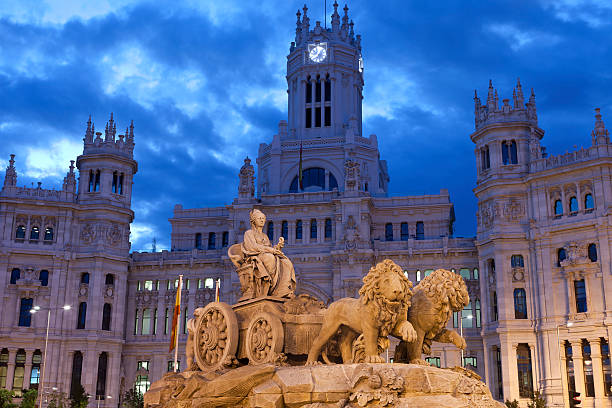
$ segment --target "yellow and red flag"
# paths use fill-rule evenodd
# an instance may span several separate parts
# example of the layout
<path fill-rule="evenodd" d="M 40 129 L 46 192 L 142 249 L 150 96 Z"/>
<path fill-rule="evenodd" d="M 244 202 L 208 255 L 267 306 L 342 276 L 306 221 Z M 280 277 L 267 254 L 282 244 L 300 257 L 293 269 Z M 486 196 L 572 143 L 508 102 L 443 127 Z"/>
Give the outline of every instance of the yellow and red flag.
<path fill-rule="evenodd" d="M 177 290 L 174 310 L 172 322 L 171 338 L 171 342 L 169 352 L 173 351 L 177 346 L 178 340 L 179 322 L 180 322 L 179 318 L 181 310 L 181 302 L 182 280 L 182 275 L 179 279 Z"/>

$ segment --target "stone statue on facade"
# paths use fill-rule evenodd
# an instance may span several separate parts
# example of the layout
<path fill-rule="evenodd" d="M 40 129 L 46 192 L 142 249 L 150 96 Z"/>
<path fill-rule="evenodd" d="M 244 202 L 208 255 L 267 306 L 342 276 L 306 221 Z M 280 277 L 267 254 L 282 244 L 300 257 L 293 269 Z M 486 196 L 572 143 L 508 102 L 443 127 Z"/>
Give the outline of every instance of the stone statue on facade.
<path fill-rule="evenodd" d="M 228 256 L 236 267 L 240 278 L 242 296 L 239 301 L 268 296 L 272 296 L 290 298 L 294 297 L 296 282 L 294 268 L 292 262 L 283 254 L 284 238 L 280 237 L 276 245 L 272 246 L 268 237 L 262 230 L 266 221 L 266 216 L 259 209 L 253 209 L 250 213 L 250 220 L 251 228 L 244 233 L 244 242 L 233 245 L 228 249 Z"/>

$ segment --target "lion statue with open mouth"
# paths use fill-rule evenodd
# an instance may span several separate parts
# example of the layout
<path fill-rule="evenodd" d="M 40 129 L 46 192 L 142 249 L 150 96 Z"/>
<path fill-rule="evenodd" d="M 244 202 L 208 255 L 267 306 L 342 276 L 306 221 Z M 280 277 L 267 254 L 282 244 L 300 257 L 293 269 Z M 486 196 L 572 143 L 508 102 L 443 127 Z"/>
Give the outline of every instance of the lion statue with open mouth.
<path fill-rule="evenodd" d="M 416 333 L 411 323 L 407 321 L 407 312 L 411 302 L 412 292 L 412 283 L 405 276 L 401 267 L 392 261 L 387 259 L 374 266 L 363 279 L 364 284 L 359 292 L 360 298 L 342 298 L 332 303 L 324 313 L 324 320 L 319 334 L 315 339 L 309 351 L 306 365 L 312 365 L 319 364 L 318 359 L 322 349 L 329 340 L 340 330 L 338 345 L 344 363 L 366 362 L 373 363 L 380 363 L 385 361 L 380 357 L 379 343 L 383 349 L 389 346 L 388 335 L 393 335 L 407 342 L 416 341 Z M 353 344 L 356 339 L 363 349 L 361 353 L 355 353 Z M 362 361 L 353 361 L 356 355 L 361 356 Z"/>

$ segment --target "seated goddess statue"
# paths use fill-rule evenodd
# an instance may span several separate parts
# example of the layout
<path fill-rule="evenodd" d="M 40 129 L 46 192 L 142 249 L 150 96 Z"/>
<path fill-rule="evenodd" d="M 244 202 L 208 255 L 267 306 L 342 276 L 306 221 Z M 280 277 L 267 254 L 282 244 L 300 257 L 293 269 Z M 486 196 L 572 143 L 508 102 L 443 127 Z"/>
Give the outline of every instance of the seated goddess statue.
<path fill-rule="evenodd" d="M 247 299 L 270 296 L 293 298 L 296 284 L 295 274 L 292 262 L 283 254 L 284 238 L 280 237 L 277 245 L 272 247 L 268 236 L 262 230 L 267 218 L 259 209 L 253 209 L 250 213 L 250 220 L 251 228 L 244 233 L 244 241 L 240 244 L 232 245 L 228 251 L 228 255 L 236 267 L 240 278 L 242 295 L 239 301 L 249 300 Z"/>

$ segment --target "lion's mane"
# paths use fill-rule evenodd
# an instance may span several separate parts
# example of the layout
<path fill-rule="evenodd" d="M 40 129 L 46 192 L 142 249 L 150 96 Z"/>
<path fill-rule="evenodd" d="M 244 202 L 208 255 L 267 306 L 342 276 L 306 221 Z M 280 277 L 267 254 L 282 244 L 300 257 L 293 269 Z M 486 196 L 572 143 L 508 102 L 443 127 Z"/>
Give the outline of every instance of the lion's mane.
<path fill-rule="evenodd" d="M 412 295 L 412 283 L 404 274 L 402 268 L 391 260 L 387 259 L 370 268 L 369 272 L 363 279 L 363 285 L 359 292 L 361 302 L 365 305 L 372 304 L 377 315 L 377 319 L 380 323 L 380 331 L 379 336 L 386 337 L 393 328 L 398 318 L 398 313 L 402 310 L 406 310 L 410 306 L 410 302 Z M 379 285 L 381 280 L 389 274 L 397 274 L 402 284 L 402 292 L 403 296 L 396 301 L 392 302 L 382 296 Z"/>

